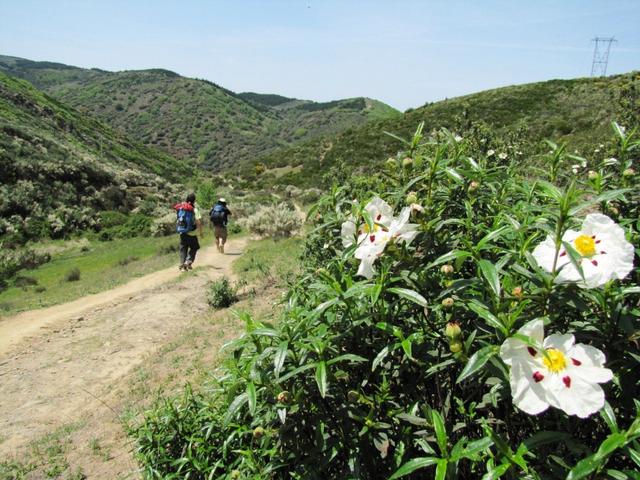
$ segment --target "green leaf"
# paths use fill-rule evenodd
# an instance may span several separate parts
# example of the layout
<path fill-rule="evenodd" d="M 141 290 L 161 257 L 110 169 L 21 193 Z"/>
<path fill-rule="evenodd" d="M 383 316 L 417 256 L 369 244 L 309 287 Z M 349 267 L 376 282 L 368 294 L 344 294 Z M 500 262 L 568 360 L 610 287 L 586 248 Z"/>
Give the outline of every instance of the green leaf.
<path fill-rule="evenodd" d="M 579 462 L 572 468 L 570 472 L 566 478 L 566 480 L 577 480 L 585 477 L 589 475 L 600 466 L 601 462 L 595 458 L 595 454 L 585 458 Z"/>
<path fill-rule="evenodd" d="M 507 335 L 507 329 L 498 318 L 489 311 L 486 307 L 476 300 L 471 301 L 466 305 L 483 319 L 491 326 L 497 329 Z"/>
<path fill-rule="evenodd" d="M 249 400 L 246 392 L 237 396 L 231 403 L 225 415 L 224 422 L 225 425 L 229 423 L 236 414 L 245 403 Z"/>
<path fill-rule="evenodd" d="M 318 386 L 321 396 L 324 398 L 326 395 L 328 387 L 327 382 L 327 370 L 325 361 L 319 361 L 316 367 L 316 382 Z"/>
<path fill-rule="evenodd" d="M 493 264 L 487 260 L 483 259 L 477 262 L 483 276 L 489 285 L 494 294 L 496 298 L 500 298 L 501 289 L 499 277 L 496 269 Z"/>
<path fill-rule="evenodd" d="M 394 293 L 415 303 L 423 307 L 427 307 L 427 302 L 425 298 L 421 295 L 413 290 L 401 288 L 389 288 L 388 291 Z"/>
<path fill-rule="evenodd" d="M 315 363 L 308 363 L 310 364 L 303 365 L 289 372 L 278 379 L 278 383 L 281 383 L 298 374 L 302 372 L 312 368 L 315 367 Z"/>
<path fill-rule="evenodd" d="M 257 402 L 257 397 L 256 390 L 254 382 L 250 381 L 247 385 L 246 392 L 248 400 L 250 414 L 254 417 L 255 413 Z"/>
<path fill-rule="evenodd" d="M 435 480 L 444 480 L 446 477 L 447 470 L 447 466 L 448 462 L 447 459 L 440 459 L 437 464 L 435 478 Z"/>
<path fill-rule="evenodd" d="M 407 357 L 412 358 L 412 344 L 411 340 L 409 338 L 405 339 L 401 342 L 401 344 L 402 348 L 407 356 Z"/>
<path fill-rule="evenodd" d="M 607 424 L 609 428 L 612 433 L 618 433 L 618 427 L 616 419 L 615 414 L 609 403 L 605 401 L 605 405 L 600 411 L 601 416 Z"/>
<path fill-rule="evenodd" d="M 492 231 L 477 242 L 475 250 L 478 251 L 482 250 L 487 243 L 499 237 L 507 231 L 511 230 L 511 226 L 506 225 L 502 227 Z"/>
<path fill-rule="evenodd" d="M 458 377 L 455 383 L 459 383 L 473 374 L 482 368 L 492 356 L 496 354 L 497 350 L 497 347 L 490 345 L 482 348 L 474 353 L 471 357 Z"/>
<path fill-rule="evenodd" d="M 437 463 L 439 459 L 432 457 L 419 457 L 408 461 L 399 468 L 388 480 L 394 480 L 402 477 L 412 473 L 417 470 L 433 465 Z"/>
<path fill-rule="evenodd" d="M 372 363 L 372 371 L 374 371 L 389 353 L 389 346 L 386 346 L 379 352 L 375 358 Z"/>
<path fill-rule="evenodd" d="M 332 359 L 327 362 L 327 366 L 333 365 L 334 364 L 338 362 L 345 361 L 358 362 L 363 362 L 367 361 L 367 359 L 361 356 L 353 354 L 346 354 L 338 356 Z"/>
<path fill-rule="evenodd" d="M 279 377 L 281 371 L 287 356 L 288 350 L 288 341 L 284 341 L 280 343 L 274 357 L 274 373 L 276 377 Z"/>
<path fill-rule="evenodd" d="M 439 257 L 431 263 L 427 265 L 426 269 L 432 268 L 443 263 L 445 263 L 461 258 L 467 258 L 473 255 L 467 251 L 454 250 L 443 255 Z"/>
<path fill-rule="evenodd" d="M 443 456 L 447 454 L 447 436 L 443 418 L 437 410 L 432 410 L 432 420 L 438 444 L 441 452 Z"/>

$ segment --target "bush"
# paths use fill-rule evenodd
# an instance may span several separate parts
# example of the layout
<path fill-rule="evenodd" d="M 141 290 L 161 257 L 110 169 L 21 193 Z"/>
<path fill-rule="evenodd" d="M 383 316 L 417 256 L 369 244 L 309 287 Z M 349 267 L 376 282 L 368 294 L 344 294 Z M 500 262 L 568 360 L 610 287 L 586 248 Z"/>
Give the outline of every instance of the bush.
<path fill-rule="evenodd" d="M 15 276 L 21 269 L 33 269 L 51 260 L 51 255 L 47 253 L 39 253 L 31 249 L 23 247 L 23 248 L 18 247 L 15 249 L 10 249 L 4 248 L 0 249 L 0 291 L 6 288 L 9 280 Z M 0 246 L 4 247 L 1 243 Z"/>
<path fill-rule="evenodd" d="M 81 273 L 79 269 L 80 268 L 74 267 L 65 274 L 65 281 L 70 282 L 79 281 L 81 277 Z"/>
<path fill-rule="evenodd" d="M 474 139 L 458 139 L 446 130 L 424 140 L 419 129 L 407 150 L 387 166 L 387 174 L 353 180 L 322 198 L 311 214 L 318 224 L 308 239 L 307 251 L 317 251 L 305 274 L 287 294 L 283 316 L 276 326 L 243 315 L 247 333 L 227 347 L 233 353 L 208 392 L 165 404 L 150 412 L 138 432 L 139 456 L 150 477 L 310 479 L 527 478 L 636 478 L 640 446 L 640 359 L 635 342 L 640 333 L 640 268 L 632 250 L 640 248 L 640 185 L 630 166 L 640 156 L 640 140 L 616 128 L 616 162 L 598 160 L 596 175 L 575 176 L 570 169 L 575 159 L 553 144 L 537 180 L 514 159 L 494 164 L 474 146 Z M 597 210 L 615 220 L 616 225 L 598 215 L 585 218 L 606 227 L 582 228 L 586 213 Z"/>
<path fill-rule="evenodd" d="M 238 301 L 237 294 L 237 290 L 225 276 L 210 283 L 207 299 L 209 305 L 215 308 L 226 308 Z"/>
<path fill-rule="evenodd" d="M 230 225 L 229 223 L 228 229 L 229 233 L 234 234 L 238 234 L 242 232 L 242 226 L 237 223 L 231 223 Z"/>
<path fill-rule="evenodd" d="M 241 226 L 245 228 L 251 233 L 255 234 L 261 237 L 270 237 L 275 238 L 290 237 L 299 231 L 303 224 L 303 219 L 300 214 L 286 204 L 282 203 L 277 205 L 260 206 L 254 214 L 240 220 Z"/>

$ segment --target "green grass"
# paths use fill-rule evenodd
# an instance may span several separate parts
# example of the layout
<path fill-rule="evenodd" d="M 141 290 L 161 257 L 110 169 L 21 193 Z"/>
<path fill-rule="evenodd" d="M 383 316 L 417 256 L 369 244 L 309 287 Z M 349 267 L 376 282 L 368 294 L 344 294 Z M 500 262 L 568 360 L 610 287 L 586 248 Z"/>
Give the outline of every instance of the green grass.
<path fill-rule="evenodd" d="M 267 239 L 259 240 L 250 243 L 243 256 L 239 257 L 233 264 L 233 269 L 240 279 L 249 283 L 260 280 L 273 280 L 276 284 L 281 285 L 297 273 L 300 263 L 299 258 L 303 242 L 302 238 L 289 238 L 280 240 Z"/>
<path fill-rule="evenodd" d="M 22 288 L 12 287 L 0 294 L 0 313 L 6 315 L 25 310 L 53 305 L 73 300 L 86 295 L 103 291 L 124 283 L 131 279 L 178 263 L 178 251 L 167 252 L 167 248 L 178 244 L 177 236 L 156 238 L 135 238 L 101 242 L 96 241 L 82 247 L 77 244 L 70 249 L 54 254 L 52 261 L 34 270 L 23 270 L 18 275 L 35 279 L 38 284 Z M 76 267 L 81 274 L 78 281 L 66 281 L 65 277 Z M 60 242 L 56 242 L 53 246 L 58 246 Z"/>

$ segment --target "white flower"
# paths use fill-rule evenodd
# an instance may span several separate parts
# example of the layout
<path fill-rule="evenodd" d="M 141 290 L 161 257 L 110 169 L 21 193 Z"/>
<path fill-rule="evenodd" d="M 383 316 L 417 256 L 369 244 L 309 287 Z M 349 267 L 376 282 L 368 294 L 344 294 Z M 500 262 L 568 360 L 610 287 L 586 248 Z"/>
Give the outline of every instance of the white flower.
<path fill-rule="evenodd" d="M 544 339 L 543 320 L 535 319 L 524 326 L 517 332 L 528 337 L 537 344 L 536 348 L 517 338 L 509 338 L 501 345 L 500 354 L 503 361 L 510 366 L 510 385 L 513 402 L 518 408 L 531 415 L 539 414 L 551 406 L 562 410 L 569 415 L 576 415 L 581 418 L 585 418 L 601 409 L 604 405 L 605 398 L 603 390 L 598 384 L 610 381 L 613 377 L 611 370 L 604 368 L 605 356 L 600 350 L 586 344 L 575 344 L 575 337 L 570 334 L 553 334 Z"/>
<path fill-rule="evenodd" d="M 576 174 L 578 173 L 580 168 L 581 168 L 581 165 L 577 164 L 573 164 L 571 168 L 573 173 Z"/>
<path fill-rule="evenodd" d="M 361 225 L 357 229 L 355 220 L 352 215 L 341 225 L 341 235 L 343 246 L 347 248 L 355 243 L 361 244 L 368 235 L 388 228 L 393 218 L 393 210 L 391 206 L 383 200 L 378 197 L 374 197 L 365 207 L 365 209 L 374 224 L 372 230 L 366 222 Z"/>
<path fill-rule="evenodd" d="M 604 164 L 609 166 L 611 165 L 615 165 L 619 163 L 617 158 L 614 157 L 609 158 L 604 160 Z"/>
<path fill-rule="evenodd" d="M 345 248 L 352 245 L 356 236 L 357 246 L 353 256 L 361 261 L 357 274 L 370 279 L 375 272 L 373 265 L 377 259 L 382 255 L 387 244 L 391 241 L 410 243 L 418 233 L 416 224 L 409 223 L 411 212 L 411 207 L 405 207 L 397 218 L 392 217 L 393 211 L 387 203 L 376 196 L 365 208 L 374 222 L 372 229 L 365 223 L 356 231 L 355 222 L 352 218 L 342 224 L 342 238 Z"/>
<path fill-rule="evenodd" d="M 494 155 L 495 153 L 496 152 L 492 149 L 491 149 L 487 151 L 487 156 L 489 157 Z"/>
<path fill-rule="evenodd" d="M 460 142 L 464 139 L 459 135 L 455 135 L 455 138 L 454 136 L 455 141 L 459 143 Z"/>
<path fill-rule="evenodd" d="M 624 279 L 633 268 L 634 250 L 633 245 L 626 241 L 624 230 L 607 216 L 600 214 L 589 214 L 585 219 L 580 231 L 568 230 L 564 235 L 562 240 L 572 246 L 580 256 L 580 265 L 584 274 L 584 280 L 571 262 L 565 248 L 561 246 L 556 263 L 556 270 L 558 274 L 555 280 L 557 283 L 576 282 L 582 287 L 593 288 L 603 285 L 611 279 Z M 550 236 L 533 250 L 533 255 L 539 265 L 551 273 L 554 263 L 554 257 L 556 252 L 554 239 Z"/>
<path fill-rule="evenodd" d="M 507 154 L 503 152 L 502 152 L 498 154 L 498 157 L 502 160 L 503 160 L 507 158 Z"/>

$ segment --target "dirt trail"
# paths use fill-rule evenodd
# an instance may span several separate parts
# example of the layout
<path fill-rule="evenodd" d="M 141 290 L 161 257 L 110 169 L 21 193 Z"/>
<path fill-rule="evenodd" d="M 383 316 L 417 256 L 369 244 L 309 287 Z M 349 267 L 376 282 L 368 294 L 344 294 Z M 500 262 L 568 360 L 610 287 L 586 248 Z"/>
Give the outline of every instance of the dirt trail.
<path fill-rule="evenodd" d="M 93 295 L 62 305 L 21 314 L 0 322 L 0 458 L 14 453 L 34 439 L 61 425 L 76 421 L 83 416 L 104 408 L 102 398 L 144 359 L 169 342 L 174 334 L 187 326 L 191 320 L 207 311 L 205 286 L 208 281 L 224 275 L 232 278 L 231 263 L 244 251 L 246 239 L 230 240 L 226 247 L 227 254 L 221 256 L 213 246 L 201 251 L 192 272 L 181 274 L 175 267 L 147 275 L 109 291 Z"/>

